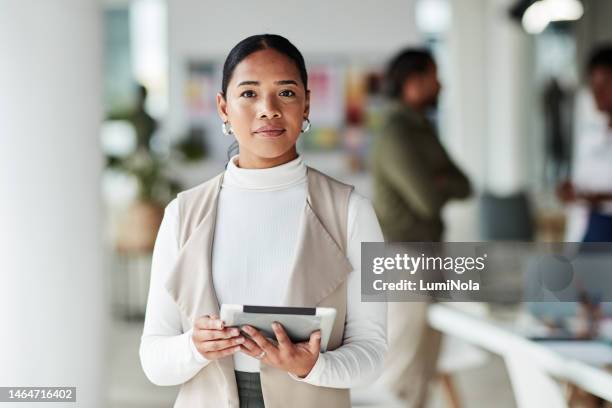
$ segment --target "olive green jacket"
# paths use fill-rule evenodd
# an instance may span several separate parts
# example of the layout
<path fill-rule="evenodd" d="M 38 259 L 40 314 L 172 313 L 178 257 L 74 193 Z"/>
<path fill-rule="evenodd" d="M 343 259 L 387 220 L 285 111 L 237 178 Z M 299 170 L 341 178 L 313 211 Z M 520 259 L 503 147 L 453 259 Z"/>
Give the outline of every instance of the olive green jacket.
<path fill-rule="evenodd" d="M 434 128 L 427 118 L 404 104 L 396 102 L 386 112 L 381 130 L 374 140 L 372 166 L 374 181 L 374 207 L 387 241 L 438 241 L 442 239 L 443 227 L 440 211 L 446 202 L 454 198 L 464 198 L 470 195 L 470 185 L 468 179 L 452 161 L 441 144 Z"/>

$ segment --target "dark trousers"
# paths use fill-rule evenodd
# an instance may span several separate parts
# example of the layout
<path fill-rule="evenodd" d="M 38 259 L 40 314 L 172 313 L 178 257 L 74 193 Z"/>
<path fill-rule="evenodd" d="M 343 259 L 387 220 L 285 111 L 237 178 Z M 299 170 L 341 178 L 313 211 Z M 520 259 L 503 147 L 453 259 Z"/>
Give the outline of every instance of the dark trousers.
<path fill-rule="evenodd" d="M 592 210 L 589 215 L 589 221 L 588 219 L 587 230 L 582 242 L 612 242 L 612 216 L 600 213 Z"/>
<path fill-rule="evenodd" d="M 254 373 L 235 371 L 236 381 L 237 383 L 240 408 L 265 408 L 262 392 L 259 373 Z"/>

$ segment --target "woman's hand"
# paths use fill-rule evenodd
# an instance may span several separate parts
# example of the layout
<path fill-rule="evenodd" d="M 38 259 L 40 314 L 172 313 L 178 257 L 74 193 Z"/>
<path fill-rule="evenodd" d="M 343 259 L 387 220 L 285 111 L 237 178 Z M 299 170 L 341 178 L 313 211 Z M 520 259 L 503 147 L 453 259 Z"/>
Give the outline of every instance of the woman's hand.
<path fill-rule="evenodd" d="M 246 338 L 241 347 L 243 352 L 253 357 L 260 359 L 263 363 L 288 372 L 302 378 L 306 377 L 313 367 L 318 359 L 321 339 L 320 331 L 316 331 L 312 333 L 308 342 L 293 343 L 290 339 L 280 323 L 275 322 L 272 327 L 278 341 L 278 345 L 274 344 L 269 340 L 258 330 L 250 326 L 243 326 L 242 330 L 248 334 L 252 339 Z"/>
<path fill-rule="evenodd" d="M 224 322 L 215 315 L 206 315 L 197 319 L 194 325 L 193 330 L 192 339 L 195 346 L 202 356 L 209 360 L 214 360 L 231 355 L 241 350 L 240 346 L 245 341 L 245 337 L 240 334 L 240 330 L 234 327 L 228 328 L 224 327 Z"/>

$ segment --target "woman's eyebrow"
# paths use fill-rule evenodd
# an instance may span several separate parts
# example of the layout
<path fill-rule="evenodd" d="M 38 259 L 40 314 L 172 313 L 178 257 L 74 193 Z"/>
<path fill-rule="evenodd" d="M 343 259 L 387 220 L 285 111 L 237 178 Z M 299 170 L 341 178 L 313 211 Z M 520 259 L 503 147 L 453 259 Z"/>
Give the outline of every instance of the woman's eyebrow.
<path fill-rule="evenodd" d="M 248 85 L 253 85 L 257 86 L 261 84 L 260 83 L 259 81 L 242 81 L 236 86 L 238 87 Z"/>
<path fill-rule="evenodd" d="M 292 84 L 297 86 L 298 85 L 296 81 L 292 80 L 282 80 L 278 81 L 275 81 L 275 84 L 280 85 L 292 85 Z"/>
<path fill-rule="evenodd" d="M 254 81 L 251 80 L 247 81 L 243 81 L 237 84 L 237 87 L 249 85 L 254 86 L 259 86 L 261 82 L 257 81 Z M 273 83 L 276 85 L 298 85 L 296 81 L 294 80 L 280 80 Z"/>

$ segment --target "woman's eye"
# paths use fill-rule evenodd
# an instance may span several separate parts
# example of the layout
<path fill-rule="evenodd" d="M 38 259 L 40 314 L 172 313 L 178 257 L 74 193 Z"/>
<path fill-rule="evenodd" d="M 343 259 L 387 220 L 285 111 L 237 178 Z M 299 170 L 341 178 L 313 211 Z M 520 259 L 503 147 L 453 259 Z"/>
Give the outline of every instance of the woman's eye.
<path fill-rule="evenodd" d="M 249 90 L 242 92 L 240 96 L 249 98 L 255 96 L 255 93 L 253 91 Z"/>
<path fill-rule="evenodd" d="M 281 96 L 289 96 L 287 97 L 295 96 L 295 92 L 291 90 L 285 90 L 280 93 Z"/>

